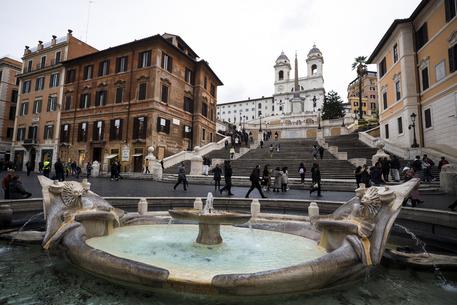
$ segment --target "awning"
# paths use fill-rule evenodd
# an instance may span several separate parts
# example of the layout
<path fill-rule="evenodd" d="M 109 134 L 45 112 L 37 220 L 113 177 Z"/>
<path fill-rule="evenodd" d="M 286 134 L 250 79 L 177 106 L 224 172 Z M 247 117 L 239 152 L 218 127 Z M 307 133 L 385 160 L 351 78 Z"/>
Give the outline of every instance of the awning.
<path fill-rule="evenodd" d="M 136 157 L 144 155 L 141 153 L 135 153 L 137 154 L 133 154 L 133 157 Z"/>
<path fill-rule="evenodd" d="M 119 156 L 117 155 L 119 154 L 111 154 L 105 157 L 107 159 L 111 159 Z"/>

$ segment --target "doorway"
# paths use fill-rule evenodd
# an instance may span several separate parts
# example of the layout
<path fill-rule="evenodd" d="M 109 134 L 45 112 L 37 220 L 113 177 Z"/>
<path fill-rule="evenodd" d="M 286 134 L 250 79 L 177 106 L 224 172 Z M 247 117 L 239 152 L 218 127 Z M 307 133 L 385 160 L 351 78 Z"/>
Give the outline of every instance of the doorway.
<path fill-rule="evenodd" d="M 30 156 L 29 161 L 31 165 L 31 167 L 34 171 L 35 170 L 36 154 L 36 150 L 35 148 L 31 148 L 30 152 Z"/>
<path fill-rule="evenodd" d="M 157 157 L 158 160 L 163 160 L 165 153 L 165 148 L 163 146 L 159 146 L 158 148 Z"/>
<path fill-rule="evenodd" d="M 93 150 L 92 158 L 92 162 L 97 161 L 100 163 L 102 159 L 102 148 L 100 147 L 94 147 Z"/>
<path fill-rule="evenodd" d="M 135 148 L 133 158 L 134 172 L 143 172 L 143 149 L 141 148 Z"/>
<path fill-rule="evenodd" d="M 15 151 L 14 156 L 14 165 L 17 171 L 22 171 L 23 167 L 24 153 L 24 151 Z"/>

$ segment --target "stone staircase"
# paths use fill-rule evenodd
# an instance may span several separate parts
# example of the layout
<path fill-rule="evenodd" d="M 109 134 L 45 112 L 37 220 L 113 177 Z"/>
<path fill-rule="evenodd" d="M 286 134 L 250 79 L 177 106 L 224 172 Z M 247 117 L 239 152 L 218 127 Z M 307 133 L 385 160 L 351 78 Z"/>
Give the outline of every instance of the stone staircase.
<path fill-rule="evenodd" d="M 376 148 L 373 148 L 359 141 L 358 134 L 354 132 L 354 134 L 343 135 L 335 137 L 326 137 L 325 142 L 330 146 L 337 146 L 339 152 L 347 152 L 347 159 L 362 158 L 368 159 L 367 161 L 370 166 L 372 156 L 376 154 L 377 150 Z"/>

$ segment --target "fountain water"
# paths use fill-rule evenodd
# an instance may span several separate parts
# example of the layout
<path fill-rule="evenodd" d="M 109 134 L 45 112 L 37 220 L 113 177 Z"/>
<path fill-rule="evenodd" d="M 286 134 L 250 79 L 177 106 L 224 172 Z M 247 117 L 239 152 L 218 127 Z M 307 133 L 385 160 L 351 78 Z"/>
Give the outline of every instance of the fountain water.
<path fill-rule="evenodd" d="M 11 246 L 17 238 L 14 237 L 22 233 L 26 226 L 34 219 L 39 216 L 43 216 L 44 214 L 44 212 L 40 212 L 32 216 L 21 226 L 17 232 L 13 235 L 12 236 L 10 243 Z"/>

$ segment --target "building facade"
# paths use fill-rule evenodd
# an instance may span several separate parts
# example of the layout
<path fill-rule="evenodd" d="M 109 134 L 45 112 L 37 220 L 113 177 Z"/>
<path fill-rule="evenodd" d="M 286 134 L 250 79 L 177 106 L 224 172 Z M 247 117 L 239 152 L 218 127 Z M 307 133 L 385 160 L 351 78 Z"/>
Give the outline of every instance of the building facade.
<path fill-rule="evenodd" d="M 18 104 L 14 126 L 13 141 L 11 148 L 17 170 L 25 169 L 25 165 L 29 160 L 37 170 L 39 162 L 48 159 L 54 163 L 57 159 L 59 140 L 59 131 L 60 111 L 62 103 L 64 70 L 63 61 L 97 51 L 96 49 L 74 37 L 70 29 L 66 36 L 58 38 L 52 35 L 52 41 L 45 43 L 39 41 L 37 47 L 33 48 L 26 46 L 23 57 L 22 72 L 19 76 L 19 91 Z"/>
<path fill-rule="evenodd" d="M 408 19 L 395 20 L 369 58 L 367 63 L 378 64 L 378 86 L 379 98 L 381 138 L 394 145 L 406 149 L 416 145 L 457 156 L 457 19 L 456 15 L 457 7 L 457 0 L 423 0 Z"/>
<path fill-rule="evenodd" d="M 0 58 L 0 160 L 6 161 L 10 161 L 10 152 L 14 129 L 14 125 L 18 96 L 18 90 L 19 80 L 17 76 L 21 71 L 22 63 L 11 58 L 5 57 Z"/>
<path fill-rule="evenodd" d="M 292 115 L 299 115 L 317 113 L 318 109 L 322 108 L 325 94 L 323 74 L 323 66 L 324 60 L 321 51 L 315 46 L 309 51 L 306 59 L 307 75 L 299 78 L 297 55 L 295 58 L 295 68 L 292 70 L 289 58 L 282 52 L 275 62 L 274 69 L 275 76 L 274 87 L 273 96 L 238 101 L 221 104 L 217 106 L 217 115 L 219 119 L 228 122 L 239 124 L 268 117 Z M 292 103 L 295 94 L 300 98 L 295 101 L 296 106 L 293 110 Z M 298 90 L 295 89 L 295 80 L 298 79 Z M 290 75 L 293 70 L 295 76 Z"/>
<path fill-rule="evenodd" d="M 362 104 L 363 115 L 373 119 L 377 117 L 378 113 L 378 108 L 377 79 L 377 73 L 372 71 L 368 71 L 362 78 Z M 359 79 L 358 77 L 348 84 L 347 95 L 348 102 L 350 105 L 350 113 L 358 114 L 360 110 L 359 99 Z"/>
<path fill-rule="evenodd" d="M 70 60 L 64 63 L 66 71 L 61 119 L 60 148 L 60 157 L 65 160 L 75 160 L 82 165 L 90 161 L 98 161 L 104 170 L 109 170 L 110 160 L 119 159 L 123 170 L 141 172 L 150 146 L 154 147 L 154 153 L 159 160 L 183 150 L 191 149 L 215 141 L 216 131 L 216 111 L 217 89 L 222 83 L 205 60 L 198 60 L 198 56 L 178 35 L 164 34 L 145 38 Z"/>

